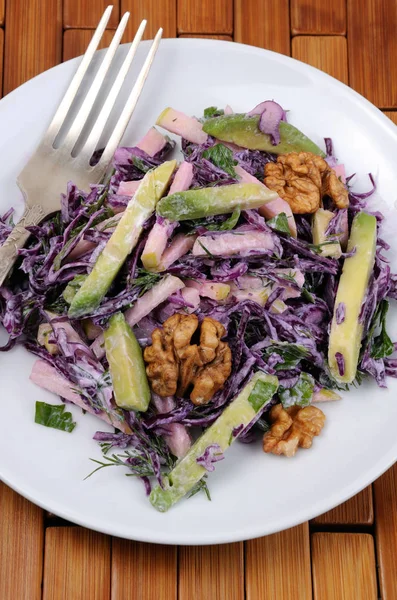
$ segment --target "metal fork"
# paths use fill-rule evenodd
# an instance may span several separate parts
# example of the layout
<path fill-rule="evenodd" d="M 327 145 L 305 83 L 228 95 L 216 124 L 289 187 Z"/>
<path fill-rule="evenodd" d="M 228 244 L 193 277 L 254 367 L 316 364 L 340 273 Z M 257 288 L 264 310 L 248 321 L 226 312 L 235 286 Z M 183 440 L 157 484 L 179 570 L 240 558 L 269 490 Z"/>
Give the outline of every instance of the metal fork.
<path fill-rule="evenodd" d="M 102 155 L 98 163 L 92 167 L 90 162 L 132 62 L 146 26 L 146 20 L 142 21 L 108 95 L 82 148 L 76 157 L 71 154 L 82 132 L 109 69 L 126 27 L 130 13 L 125 13 L 120 23 L 82 104 L 61 146 L 55 150 L 54 143 L 95 53 L 110 17 L 113 6 L 109 6 L 105 11 L 83 58 L 45 134 L 35 152 L 18 177 L 17 183 L 24 197 L 26 205 L 23 215 L 3 245 L 0 249 L 0 286 L 4 282 L 18 255 L 18 250 L 24 246 L 30 234 L 24 227 L 38 224 L 47 216 L 60 209 L 59 195 L 66 187 L 68 181 L 72 180 L 80 189 L 87 190 L 90 184 L 98 183 L 107 172 L 110 162 L 127 126 L 141 93 L 160 42 L 163 30 L 159 28 L 138 77 L 118 120 L 106 144 Z"/>

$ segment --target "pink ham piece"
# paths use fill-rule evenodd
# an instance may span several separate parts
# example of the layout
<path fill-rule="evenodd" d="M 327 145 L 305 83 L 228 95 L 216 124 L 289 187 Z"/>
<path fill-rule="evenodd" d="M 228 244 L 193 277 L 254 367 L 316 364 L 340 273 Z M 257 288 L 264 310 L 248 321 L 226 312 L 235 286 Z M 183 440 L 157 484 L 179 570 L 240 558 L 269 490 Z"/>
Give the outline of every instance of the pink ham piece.
<path fill-rule="evenodd" d="M 105 412 L 97 413 L 87 404 L 83 401 L 79 395 L 74 391 L 75 385 L 64 377 L 51 365 L 45 361 L 38 359 L 34 363 L 30 377 L 31 381 L 42 388 L 70 401 L 77 406 L 98 417 L 104 421 L 125 433 L 131 433 L 131 430 L 125 421 L 120 421 L 114 416 Z"/>
<path fill-rule="evenodd" d="M 275 270 L 275 274 L 276 273 L 283 275 L 283 274 L 293 278 L 300 289 L 297 289 L 293 287 L 288 285 L 288 281 L 286 279 L 285 286 L 285 290 L 281 297 L 282 300 L 286 300 L 292 298 L 298 298 L 301 294 L 301 290 L 303 286 L 305 281 L 305 277 L 303 272 L 298 269 L 293 269 L 283 268 L 285 269 L 280 268 Z"/>
<path fill-rule="evenodd" d="M 66 262 L 68 262 L 76 259 L 88 252 L 93 250 L 97 244 L 83 239 L 77 243 L 75 247 L 69 254 L 66 258 Z M 120 211 L 120 213 L 113 216 L 105 220 L 98 224 L 95 228 L 99 231 L 105 230 L 112 233 L 116 227 L 116 226 L 122 215 Z M 114 226 L 110 227 L 109 224 L 113 224 L 114 222 Z"/>
<path fill-rule="evenodd" d="M 332 390 L 327 389 L 325 388 L 321 388 L 321 389 L 313 393 L 312 403 L 319 403 L 333 401 L 337 400 L 341 400 L 342 398 L 341 396 Z"/>
<path fill-rule="evenodd" d="M 230 292 L 230 285 L 224 283 L 212 282 L 199 282 L 192 280 L 187 280 L 185 283 L 188 288 L 192 288 L 198 291 L 199 295 L 203 297 L 207 297 L 217 301 L 221 301 L 226 299 Z"/>
<path fill-rule="evenodd" d="M 56 343 L 55 343 L 53 331 L 51 325 L 48 323 L 43 323 L 39 325 L 37 336 L 37 341 L 39 345 L 44 346 L 51 355 L 55 355 L 58 354 L 58 347 Z"/>
<path fill-rule="evenodd" d="M 265 185 L 263 183 L 254 176 L 249 173 L 243 168 L 239 165 L 238 165 L 234 167 L 235 171 L 238 176 L 241 183 L 252 183 Z"/>
<path fill-rule="evenodd" d="M 200 295 L 197 289 L 190 287 L 186 287 L 181 290 L 181 293 L 184 299 L 189 306 L 185 309 L 187 313 L 192 313 L 196 311 L 200 304 Z"/>
<path fill-rule="evenodd" d="M 287 278 L 284 284 L 281 283 L 277 284 L 265 278 L 255 277 L 247 275 L 240 276 L 237 280 L 237 283 L 231 283 L 231 287 L 233 291 L 244 290 L 256 291 L 262 289 L 267 286 L 271 286 L 271 289 L 278 285 L 285 285 L 285 290 L 282 296 L 281 295 L 282 300 L 286 300 L 290 298 L 295 298 L 300 296 L 300 291 L 304 285 L 305 279 L 304 273 L 298 269 L 279 268 L 281 269 L 275 269 L 275 274 L 284 275 L 294 278 L 299 290 L 289 285 Z"/>
<path fill-rule="evenodd" d="M 128 324 L 132 327 L 138 323 L 142 318 L 146 316 L 160 304 L 166 300 L 171 295 L 184 287 L 184 283 L 178 278 L 171 275 L 167 275 L 163 279 L 136 301 L 133 307 L 129 309 L 125 312 L 125 317 Z"/>
<path fill-rule="evenodd" d="M 243 275 L 238 278 L 237 283 L 232 283 L 232 289 L 261 289 L 265 283 L 274 283 L 264 277 L 265 278 L 251 276 L 247 275 Z M 275 269 L 275 273 L 287 275 L 294 278 L 299 288 L 303 287 L 305 279 L 304 274 L 298 269 L 290 269 L 286 268 L 282 269 Z M 286 281 L 284 285 L 288 286 L 288 281 Z"/>
<path fill-rule="evenodd" d="M 185 426 L 179 423 L 171 423 L 160 426 L 164 432 L 163 436 L 172 454 L 178 458 L 182 458 L 190 448 L 192 443 L 191 438 Z M 158 413 L 163 414 L 170 412 L 175 408 L 176 404 L 173 397 L 161 397 L 152 392 L 152 401 L 155 406 Z"/>
<path fill-rule="evenodd" d="M 192 143 L 201 144 L 206 143 L 208 136 L 202 129 L 202 125 L 196 118 L 187 116 L 183 113 L 172 108 L 168 107 L 161 113 L 156 122 L 156 124 L 162 127 L 172 133 L 179 135 Z"/>
<path fill-rule="evenodd" d="M 264 278 L 247 275 L 243 275 L 237 278 L 237 282 L 231 282 L 231 288 L 234 290 L 242 289 L 247 290 L 255 290 L 262 289 L 265 283 L 269 281 Z"/>
<path fill-rule="evenodd" d="M 192 444 L 192 441 L 187 429 L 183 424 L 179 423 L 171 423 L 161 426 L 164 431 L 163 436 L 172 454 L 179 459 L 186 455 Z"/>
<path fill-rule="evenodd" d="M 207 254 L 214 256 L 232 256 L 237 254 L 243 256 L 263 250 L 272 250 L 274 247 L 274 242 L 271 234 L 260 231 L 239 232 L 237 228 L 234 232 L 230 232 L 214 235 L 199 236 L 194 244 L 192 252 L 196 256 L 204 256 Z"/>
<path fill-rule="evenodd" d="M 156 129 L 153 126 L 148 132 L 135 146 L 139 148 L 147 153 L 148 155 L 153 156 L 159 152 L 164 147 L 167 142 L 166 138 Z M 122 181 L 119 185 L 117 192 L 117 195 L 133 197 L 141 182 L 141 180 L 133 180 L 131 181 Z"/>
<path fill-rule="evenodd" d="M 242 147 L 230 142 L 220 141 L 222 140 L 216 140 L 216 142 L 225 146 L 234 152 L 237 152 L 242 150 Z M 255 183 L 260 183 L 259 180 L 255 180 Z"/>
<path fill-rule="evenodd" d="M 278 197 L 258 209 L 258 212 L 267 219 L 271 219 L 281 213 L 285 213 L 286 214 L 291 235 L 296 238 L 297 236 L 297 231 L 295 219 L 289 204 L 284 200 L 282 198 Z M 262 183 L 255 177 L 238 165 L 235 170 L 242 183 Z"/>
<path fill-rule="evenodd" d="M 135 302 L 134 306 L 125 312 L 125 317 L 128 324 L 132 327 L 138 323 L 142 318 L 146 316 L 160 304 L 165 301 L 174 293 L 178 290 L 186 286 L 180 279 L 171 275 L 167 275 L 147 292 Z M 101 359 L 105 354 L 103 333 L 91 344 L 91 349 L 97 358 Z"/>
<path fill-rule="evenodd" d="M 168 248 L 164 252 L 161 259 L 158 269 L 159 272 L 167 270 L 173 263 L 183 256 L 193 248 L 195 241 L 197 236 L 193 235 L 188 236 L 182 233 L 175 236 Z"/>
<path fill-rule="evenodd" d="M 247 289 L 236 290 L 231 293 L 234 299 L 239 302 L 246 300 L 250 300 L 257 303 L 261 306 L 265 306 L 271 292 L 270 288 L 263 287 L 262 290 L 256 289 L 251 290 Z M 272 304 L 270 311 L 274 314 L 281 314 L 287 309 L 287 305 L 280 299 L 276 299 Z"/>
<path fill-rule="evenodd" d="M 180 165 L 175 175 L 174 179 L 172 183 L 169 191 L 169 195 L 174 193 L 183 191 L 188 190 L 192 182 L 193 178 L 193 164 L 186 161 L 183 161 Z"/>
<path fill-rule="evenodd" d="M 337 164 L 333 169 L 335 172 L 337 176 L 337 177 L 341 179 L 342 183 L 346 184 L 346 176 L 345 165 L 343 164 Z"/>
<path fill-rule="evenodd" d="M 154 127 L 151 127 L 145 135 L 135 146 L 140 149 L 150 156 L 152 157 L 163 149 L 167 142 L 166 138 Z"/>
<path fill-rule="evenodd" d="M 167 245 L 169 238 L 177 225 L 177 222 L 171 222 L 167 219 L 161 217 L 157 217 L 157 220 L 150 231 L 141 258 L 145 270 L 158 271 L 162 255 Z"/>
<path fill-rule="evenodd" d="M 159 217 L 150 232 L 143 251 L 141 258 L 143 264 L 146 269 L 156 271 L 166 270 L 171 263 L 169 263 L 170 258 L 174 261 L 187 252 L 190 248 L 181 254 L 176 253 L 172 251 L 167 259 L 164 267 L 160 266 L 161 258 L 167 246 L 168 240 L 177 225 L 177 221 L 172 223 L 167 219 L 163 219 Z M 193 177 L 193 165 L 185 161 L 183 161 L 177 171 L 168 194 L 184 191 L 190 187 Z M 182 245 L 177 243 L 178 248 Z M 175 254 L 176 258 L 171 257 Z"/>
<path fill-rule="evenodd" d="M 231 109 L 230 105 L 226 105 L 225 110 L 224 108 L 224 113 L 225 115 L 229 115 L 234 114 L 234 112 L 232 108 Z"/>
<path fill-rule="evenodd" d="M 261 288 L 241 289 L 233 288 L 231 292 L 232 297 L 239 302 L 246 300 L 251 300 L 262 306 L 265 305 L 269 296 L 269 291 L 263 284 Z"/>
<path fill-rule="evenodd" d="M 173 396 L 162 397 L 152 392 L 151 397 L 154 405 L 156 409 L 159 414 L 164 414 L 172 411 L 176 406 L 176 404 Z"/>
<path fill-rule="evenodd" d="M 343 251 L 346 251 L 348 243 L 349 234 L 348 217 L 348 212 L 346 208 L 342 214 L 341 226 L 342 230 L 342 232 L 339 238 L 339 242 Z"/>
<path fill-rule="evenodd" d="M 68 343 L 74 343 L 78 344 L 85 345 L 82 339 L 72 326 L 68 321 L 56 321 L 60 316 L 49 311 L 44 311 L 47 317 L 50 325 L 56 334 L 61 328 L 65 331 L 67 338 Z"/>
<path fill-rule="evenodd" d="M 286 214 L 291 235 L 296 238 L 297 236 L 297 231 L 295 219 L 290 206 L 286 201 L 279 197 L 273 200 L 272 200 L 265 205 L 259 208 L 258 211 L 261 215 L 267 219 L 270 219 L 282 213 Z"/>
<path fill-rule="evenodd" d="M 141 182 L 141 180 L 136 180 L 138 181 L 133 180 L 135 181 L 122 181 L 119 185 L 117 192 L 118 195 L 126 196 L 130 196 L 131 197 L 134 195 L 138 188 Z"/>
<path fill-rule="evenodd" d="M 265 278 L 247 276 L 246 274 L 238 278 L 236 282 L 230 282 L 231 292 L 234 299 L 238 301 L 249 300 L 255 301 L 264 307 L 275 286 L 283 284 L 277 284 Z M 304 274 L 299 269 L 279 269 L 275 271 L 280 274 L 284 274 L 294 278 L 299 288 L 299 290 L 289 285 L 287 279 L 285 282 L 285 288 L 282 295 L 278 299 L 273 302 L 271 310 L 275 313 L 282 313 L 287 307 L 284 301 L 291 298 L 299 297 L 305 280 Z"/>

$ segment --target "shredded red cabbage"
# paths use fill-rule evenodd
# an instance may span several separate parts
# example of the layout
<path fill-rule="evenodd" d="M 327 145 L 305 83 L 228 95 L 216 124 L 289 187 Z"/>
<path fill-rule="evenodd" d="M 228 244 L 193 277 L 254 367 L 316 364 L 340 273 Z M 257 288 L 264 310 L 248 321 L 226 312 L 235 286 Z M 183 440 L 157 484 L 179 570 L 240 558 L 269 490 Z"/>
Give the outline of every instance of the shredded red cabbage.
<path fill-rule="evenodd" d="M 257 106 L 246 115 L 249 116 L 260 115 L 259 124 L 259 129 L 264 133 L 270 135 L 273 145 L 276 145 L 280 143 L 280 135 L 279 126 L 281 121 L 286 121 L 286 113 L 282 107 L 275 101 L 265 101 L 257 105 Z"/>
<path fill-rule="evenodd" d="M 127 452 L 119 460 L 150 489 L 150 477 L 156 477 L 161 485 L 161 470 L 172 465 L 173 459 L 165 441 L 170 424 L 204 428 L 212 424 L 258 369 L 277 376 L 284 389 L 294 388 L 303 372 L 314 380 L 314 390 L 337 385 L 330 377 L 327 361 L 329 331 L 335 307 L 336 292 L 345 254 L 339 260 L 323 256 L 313 244 L 310 215 L 296 215 L 298 238 L 272 229 L 257 210 L 241 211 L 232 227 L 238 236 L 260 231 L 272 236 L 273 248 L 265 251 L 252 251 L 231 256 L 193 255 L 190 250 L 160 275 L 146 272 L 142 268 L 141 256 L 155 217 L 146 222 L 140 240 L 120 271 L 100 306 L 89 315 L 92 324 L 105 330 L 109 318 L 118 311 L 127 310 L 162 277 L 171 274 L 185 280 L 230 285 L 230 294 L 221 302 L 202 296 L 198 307 L 188 302 L 180 291 L 172 294 L 135 325 L 134 332 L 142 349 L 150 344 L 152 332 L 176 312 L 195 312 L 200 320 L 208 315 L 225 325 L 227 341 L 232 353 L 232 374 L 207 406 L 196 406 L 187 398 L 169 398 L 161 405 L 154 397 L 148 411 L 141 415 L 119 409 L 115 404 L 106 358 L 98 359 L 93 355 L 82 321 L 70 322 L 67 316 L 68 305 L 63 295 L 67 285 L 79 287 L 79 276 L 88 274 L 111 234 L 111 229 L 96 227 L 128 204 L 130 197 L 117 194 L 120 181 L 140 180 L 148 170 L 162 163 L 174 144 L 169 141 L 154 158 L 136 147 L 118 149 L 114 158 L 114 172 L 107 184 L 93 186 L 87 194 L 70 182 L 61 200 L 61 211 L 38 226 L 30 227 L 31 237 L 26 247 L 20 251 L 19 261 L 10 278 L 0 290 L 0 320 L 9 336 L 8 342 L 1 350 L 8 351 L 17 343 L 23 343 L 28 350 L 53 366 L 73 387 L 87 406 L 100 416 L 105 413 L 129 426 L 131 433 L 96 433 L 95 439 L 108 447 Z M 387 376 L 397 377 L 397 359 L 389 354 L 383 358 L 371 355 L 373 344 L 370 338 L 377 325 L 380 303 L 397 298 L 397 275 L 393 274 L 385 256 L 389 245 L 380 237 L 382 214 L 373 212 L 377 219 L 379 232 L 375 266 L 361 310 L 360 321 L 363 325 L 363 344 L 358 371 L 375 379 L 384 388 Z M 264 166 L 278 157 L 274 154 L 227 145 L 230 164 L 222 168 L 202 154 L 220 143 L 210 136 L 204 144 L 198 145 L 182 140 L 184 158 L 194 166 L 191 188 L 237 183 L 238 178 L 233 176 L 233 165 L 238 164 L 263 183 Z M 347 178 L 350 204 L 348 209 L 338 210 L 325 198 L 325 203 L 334 213 L 325 235 L 340 241 L 343 249 L 354 214 L 368 207 L 368 200 L 377 187 L 370 173 L 371 189 L 363 194 L 352 190 L 351 176 Z M 178 234 L 208 236 L 216 241 L 227 232 L 229 214 L 173 224 L 169 231 L 169 242 Z M 57 354 L 52 354 L 37 341 L 38 326 L 48 320 L 46 310 L 59 316 L 50 341 L 57 346 Z M 281 114 L 279 109 L 269 115 L 260 105 L 262 128 L 276 140 Z M 198 461 L 210 472 L 223 456 L 216 444 L 208 447 Z M 232 433 L 246 443 L 255 439 L 259 415 L 246 429 L 236 428 Z M 13 228 L 11 209 L 0 220 L 0 245 Z M 327 162 L 336 165 L 331 138 L 326 138 Z M 338 304 L 334 314 L 339 325 L 346 317 L 346 305 Z M 336 359 L 341 377 L 345 372 L 344 356 L 338 352 Z M 70 327 L 74 328 L 80 339 L 69 339 Z M 85 249 L 82 253 L 74 252 L 76 247 Z"/>
<path fill-rule="evenodd" d="M 208 446 L 205 450 L 203 454 L 196 459 L 196 461 L 199 465 L 203 467 L 209 472 L 215 471 L 214 463 L 224 459 L 224 455 L 219 445 L 215 443 Z"/>
<path fill-rule="evenodd" d="M 339 374 L 340 376 L 344 376 L 345 372 L 345 363 L 343 354 L 339 352 L 338 351 L 335 355 L 335 358 L 337 363 Z"/>
<path fill-rule="evenodd" d="M 343 323 L 345 319 L 346 312 L 346 308 L 345 304 L 342 302 L 337 305 L 335 312 L 335 316 L 336 322 L 339 325 Z"/>

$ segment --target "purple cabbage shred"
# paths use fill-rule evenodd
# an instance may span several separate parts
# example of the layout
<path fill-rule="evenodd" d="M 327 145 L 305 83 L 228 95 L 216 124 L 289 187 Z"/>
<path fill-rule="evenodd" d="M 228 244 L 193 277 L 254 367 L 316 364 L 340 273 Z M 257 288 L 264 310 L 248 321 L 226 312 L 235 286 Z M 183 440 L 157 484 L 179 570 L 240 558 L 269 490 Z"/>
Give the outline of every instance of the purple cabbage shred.
<path fill-rule="evenodd" d="M 205 450 L 203 454 L 196 459 L 197 463 L 204 468 L 209 472 L 213 472 L 215 469 L 214 463 L 222 460 L 225 458 L 223 452 L 218 444 L 214 443 L 209 445 Z"/>
<path fill-rule="evenodd" d="M 337 305 L 335 312 L 335 318 L 336 322 L 338 325 L 342 324 L 345 320 L 346 312 L 346 308 L 345 304 L 342 302 Z"/>
<path fill-rule="evenodd" d="M 21 345 L 54 368 L 57 374 L 66 379 L 87 407 L 100 417 L 110 416 L 113 423 L 123 423 L 122 430 L 115 433 L 97 432 L 93 438 L 108 449 L 124 452 L 123 464 L 141 479 L 149 494 L 152 476 L 162 486 L 162 472 L 173 467 L 166 435 L 170 424 L 180 424 L 190 430 L 206 428 L 214 422 L 258 370 L 278 376 L 281 385 L 287 389 L 296 385 L 302 372 L 310 374 L 319 389 L 329 377 L 327 360 L 329 333 L 333 316 L 339 326 L 346 318 L 346 304 L 334 305 L 344 259 L 356 250 L 346 251 L 346 243 L 353 218 L 361 209 L 372 213 L 377 218 L 378 236 L 375 263 L 358 319 L 363 327 L 363 343 L 358 370 L 385 388 L 388 376 L 397 377 L 397 357 L 389 352 L 385 358 L 374 358 L 374 326 L 382 302 L 397 300 L 397 274 L 393 273 L 386 254 L 390 246 L 381 238 L 383 216 L 379 212 L 371 211 L 370 198 L 377 188 L 373 176 L 369 174 L 371 189 L 360 193 L 353 191 L 352 176 L 347 178 L 350 203 L 348 208 L 339 210 L 328 201 L 333 214 L 325 235 L 340 242 L 344 253 L 340 259 L 322 256 L 313 244 L 310 215 L 295 215 L 298 237 L 276 232 L 256 209 L 242 211 L 233 228 L 236 235 L 261 231 L 272 237 L 274 249 L 263 252 L 197 256 L 190 250 L 178 258 L 165 272 L 158 274 L 145 271 L 141 259 L 148 236 L 156 220 L 155 214 L 144 223 L 140 237 L 100 304 L 81 320 L 69 320 L 65 289 L 76 289 L 90 272 L 108 240 L 117 221 L 101 229 L 100 224 L 127 206 L 131 197 L 118 194 L 120 182 L 141 180 L 147 171 L 161 164 L 175 145 L 169 140 L 157 155 L 151 157 L 137 147 L 119 148 L 114 156 L 112 176 L 106 184 L 94 185 L 86 193 L 70 182 L 61 198 L 61 210 L 38 225 L 29 227 L 31 236 L 25 248 L 20 250 L 16 268 L 0 290 L 0 320 L 9 339 L 0 350 L 9 351 L 16 345 Z M 147 411 L 139 415 L 117 408 L 106 355 L 98 358 L 91 348 L 93 338 L 107 328 L 110 317 L 119 311 L 126 311 L 138 301 L 145 307 L 145 296 L 161 278 L 170 275 L 202 284 L 228 284 L 231 292 L 221 301 L 202 295 L 198 305 L 180 290 L 169 294 L 168 298 L 156 306 L 132 328 L 141 349 L 151 344 L 153 331 L 176 313 L 195 313 L 200 323 L 206 316 L 215 319 L 225 327 L 224 341 L 229 344 L 232 358 L 231 375 L 206 405 L 195 406 L 188 394 L 152 400 Z M 221 168 L 202 154 L 220 142 L 210 135 L 203 145 L 182 140 L 183 158 L 193 166 L 193 179 L 190 188 L 236 184 L 240 180 L 227 165 Z M 168 244 L 178 236 L 211 236 L 215 245 L 230 224 L 228 214 L 172 223 L 168 231 Z M 226 144 L 234 167 L 239 166 L 263 183 L 265 164 L 277 161 L 277 155 Z M 276 103 L 261 103 L 256 109 L 264 129 L 276 143 L 279 126 L 286 114 Z M 247 427 L 237 426 L 231 434 L 245 443 L 255 441 L 256 434 L 276 397 Z M 211 444 L 197 460 L 207 471 L 214 471 L 214 463 L 225 458 L 218 444 Z M 49 322 L 48 312 L 55 314 L 49 341 L 57 346 L 57 354 L 52 354 L 37 340 L 39 325 Z M 13 226 L 12 208 L 0 220 L 0 245 L 5 241 Z M 337 166 L 332 140 L 325 138 L 327 164 Z M 335 355 L 340 376 L 345 375 L 345 358 L 340 352 Z M 197 332 L 192 339 L 192 344 L 199 343 Z M 100 152 L 93 158 L 99 161 Z"/>
<path fill-rule="evenodd" d="M 339 352 L 338 352 L 336 353 L 335 354 L 335 358 L 337 363 L 339 374 L 341 377 L 344 376 L 345 372 L 345 362 L 343 354 Z"/>

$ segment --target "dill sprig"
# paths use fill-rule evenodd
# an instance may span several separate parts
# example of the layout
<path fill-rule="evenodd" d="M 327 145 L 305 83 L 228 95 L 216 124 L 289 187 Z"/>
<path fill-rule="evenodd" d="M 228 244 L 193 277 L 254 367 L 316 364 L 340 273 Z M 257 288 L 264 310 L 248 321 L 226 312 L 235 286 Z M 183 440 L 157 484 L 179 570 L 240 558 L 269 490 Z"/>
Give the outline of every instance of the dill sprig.
<path fill-rule="evenodd" d="M 139 295 L 141 296 L 153 287 L 161 279 L 161 275 L 157 273 L 150 272 L 142 268 L 138 268 L 138 276 L 131 282 L 134 287 L 136 286 L 141 288 Z"/>
<path fill-rule="evenodd" d="M 117 445 L 117 440 L 100 443 L 103 459 L 101 460 L 90 458 L 91 461 L 99 465 L 85 479 L 102 469 L 111 466 L 122 466 L 127 468 L 132 472 L 125 474 L 130 476 L 147 477 L 151 477 L 157 475 L 153 459 L 158 460 L 164 470 L 168 471 L 172 469 L 176 461 L 175 457 L 170 453 L 164 439 L 157 435 L 151 432 L 150 436 L 136 428 L 132 428 L 133 432 L 130 436 L 131 448 L 119 453 L 108 454 L 111 448 Z"/>
<path fill-rule="evenodd" d="M 211 497 L 206 480 L 208 475 L 204 475 L 203 478 L 198 481 L 191 490 L 187 497 L 188 498 L 190 498 L 202 491 L 204 492 L 208 500 L 211 501 Z"/>
<path fill-rule="evenodd" d="M 150 436 L 136 428 L 132 428 L 134 432 L 130 435 L 131 443 L 131 447 L 124 450 L 122 452 L 109 454 L 110 450 L 118 444 L 117 435 L 120 435 L 123 439 L 123 443 L 128 435 L 124 434 L 114 434 L 114 440 L 105 441 L 100 443 L 103 458 L 100 460 L 91 458 L 90 460 L 98 466 L 92 472 L 87 475 L 86 480 L 95 473 L 107 467 L 112 467 L 117 466 L 127 468 L 129 472 L 125 473 L 126 476 L 137 477 L 147 481 L 147 478 L 154 477 L 159 477 L 159 473 L 158 464 L 161 464 L 161 469 L 164 474 L 168 474 L 173 468 L 177 460 L 170 452 L 164 440 L 161 436 L 151 433 Z M 187 498 L 190 498 L 202 490 L 206 495 L 208 500 L 212 500 L 210 494 L 207 484 L 205 475 L 191 490 Z M 153 459 L 158 462 L 155 466 Z"/>
<path fill-rule="evenodd" d="M 103 461 L 90 458 L 91 461 L 99 465 L 99 466 L 92 471 L 85 479 L 89 478 L 93 474 L 106 467 L 115 466 L 120 466 L 125 467 L 131 470 L 131 473 L 126 473 L 127 476 L 148 477 L 157 475 L 154 471 L 151 459 L 149 453 L 140 451 L 136 449 L 132 450 L 126 450 L 123 452 L 118 454 L 114 454 L 105 457 Z"/>

